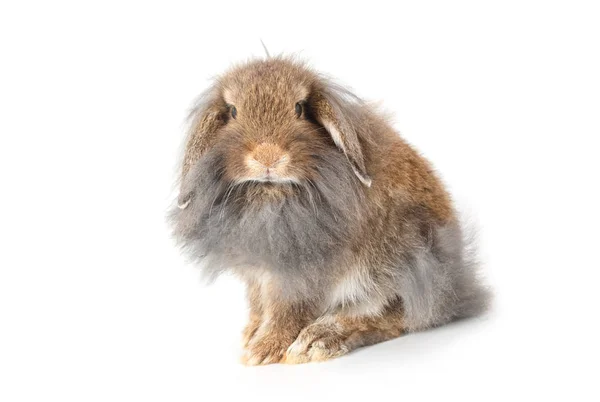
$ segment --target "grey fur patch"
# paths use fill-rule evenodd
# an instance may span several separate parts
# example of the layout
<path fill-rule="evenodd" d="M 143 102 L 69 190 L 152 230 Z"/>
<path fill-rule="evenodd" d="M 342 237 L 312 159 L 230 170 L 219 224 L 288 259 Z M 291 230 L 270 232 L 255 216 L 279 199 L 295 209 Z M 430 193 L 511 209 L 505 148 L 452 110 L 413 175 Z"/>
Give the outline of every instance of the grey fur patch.
<path fill-rule="evenodd" d="M 185 209 L 173 208 L 170 215 L 176 239 L 192 259 L 203 260 L 203 267 L 208 277 L 213 277 L 226 269 L 237 266 L 255 266 L 269 269 L 278 275 L 285 277 L 289 285 L 303 283 L 303 287 L 317 285 L 328 275 L 323 271 L 349 239 L 349 234 L 357 230 L 362 212 L 364 195 L 361 185 L 344 159 L 344 155 L 334 148 L 323 150 L 316 168 L 318 179 L 300 184 L 272 184 L 245 182 L 237 184 L 223 180 L 224 167 L 223 152 L 219 146 L 215 146 L 204 154 L 184 179 L 179 199 L 181 204 L 189 203 Z M 275 196 L 270 195 L 268 191 L 274 191 Z"/>
<path fill-rule="evenodd" d="M 444 227 L 435 228 L 430 234 L 427 241 L 406 259 L 398 279 L 398 294 L 401 298 L 404 310 L 405 324 L 409 330 L 420 330 L 439 325 L 458 319 L 476 316 L 484 312 L 489 306 L 491 295 L 490 290 L 482 286 L 478 273 L 478 266 L 473 242 L 475 238 L 465 239 L 458 224 L 451 224 Z"/>

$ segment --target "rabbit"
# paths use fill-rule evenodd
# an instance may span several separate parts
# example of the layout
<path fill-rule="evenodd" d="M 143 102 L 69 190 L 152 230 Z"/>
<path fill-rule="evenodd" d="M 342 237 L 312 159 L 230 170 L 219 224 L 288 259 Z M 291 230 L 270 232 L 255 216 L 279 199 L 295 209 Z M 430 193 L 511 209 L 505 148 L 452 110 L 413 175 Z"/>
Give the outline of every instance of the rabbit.
<path fill-rule="evenodd" d="M 490 291 L 482 283 L 450 197 L 431 165 L 400 137 L 382 114 L 345 88 L 289 55 L 252 60 L 232 67 L 199 97 L 190 114 L 190 126 L 182 155 L 179 198 L 169 214 L 174 237 L 185 253 L 200 265 L 209 279 L 227 271 L 242 280 L 248 289 L 249 321 L 243 333 L 243 364 L 252 365 L 322 361 L 341 356 L 357 348 L 396 338 L 407 332 L 419 331 L 483 313 L 489 305 Z"/>

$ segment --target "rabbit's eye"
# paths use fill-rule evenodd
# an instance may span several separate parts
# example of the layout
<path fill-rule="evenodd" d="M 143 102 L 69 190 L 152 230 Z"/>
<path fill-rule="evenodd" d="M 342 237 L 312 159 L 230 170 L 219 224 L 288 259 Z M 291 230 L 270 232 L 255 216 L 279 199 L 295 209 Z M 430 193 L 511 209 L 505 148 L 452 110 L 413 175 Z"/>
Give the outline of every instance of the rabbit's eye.
<path fill-rule="evenodd" d="M 302 115 L 303 111 L 303 106 L 302 102 L 297 102 L 295 106 L 295 110 L 297 117 L 300 117 Z"/>
<path fill-rule="evenodd" d="M 232 118 L 236 119 L 237 114 L 237 110 L 235 106 L 231 105 L 230 107 L 230 111 Z"/>

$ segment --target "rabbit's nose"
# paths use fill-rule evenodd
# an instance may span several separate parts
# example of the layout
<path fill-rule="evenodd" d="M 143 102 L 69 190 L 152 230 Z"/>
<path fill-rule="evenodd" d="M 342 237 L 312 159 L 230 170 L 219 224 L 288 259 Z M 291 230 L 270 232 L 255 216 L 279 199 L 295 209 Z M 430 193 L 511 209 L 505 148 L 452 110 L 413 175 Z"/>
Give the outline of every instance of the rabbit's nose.
<path fill-rule="evenodd" d="M 267 168 L 271 168 L 276 166 L 286 161 L 287 157 L 286 156 L 279 146 L 271 143 L 260 143 L 255 149 L 251 157 L 257 162 Z"/>

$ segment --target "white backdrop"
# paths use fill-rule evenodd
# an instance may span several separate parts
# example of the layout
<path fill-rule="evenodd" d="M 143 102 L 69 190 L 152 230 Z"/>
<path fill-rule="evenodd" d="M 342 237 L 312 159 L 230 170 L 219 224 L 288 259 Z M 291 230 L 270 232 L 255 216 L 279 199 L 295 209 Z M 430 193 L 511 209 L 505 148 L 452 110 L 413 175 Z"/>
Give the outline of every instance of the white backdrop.
<path fill-rule="evenodd" d="M 125 401 L 302 400 L 427 399 L 462 400 L 545 399 L 598 400 L 598 256 L 598 138 L 600 134 L 600 36 L 598 3 L 573 1 L 431 2 L 298 2 L 87 2 L 2 2 L 0 6 L 0 236 L 0 401 Z M 494 311 L 484 318 L 393 340 L 323 364 L 245 368 L 238 363 L 240 334 L 246 315 L 242 286 L 228 277 L 207 288 L 201 283 L 199 269 L 186 263 L 169 237 L 164 215 L 175 194 L 176 161 L 188 107 L 210 78 L 235 62 L 262 55 L 261 38 L 273 53 L 295 53 L 394 114 L 394 125 L 437 166 L 461 209 L 480 225 L 484 270 L 497 295 Z"/>

